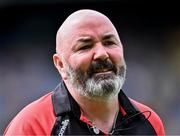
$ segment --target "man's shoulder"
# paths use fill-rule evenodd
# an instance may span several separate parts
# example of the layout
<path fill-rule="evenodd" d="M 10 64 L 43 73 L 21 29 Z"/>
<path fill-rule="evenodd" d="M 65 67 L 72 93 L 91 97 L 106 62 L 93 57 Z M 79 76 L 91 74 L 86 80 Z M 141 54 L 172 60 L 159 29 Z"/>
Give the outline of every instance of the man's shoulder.
<path fill-rule="evenodd" d="M 151 108 L 148 106 L 135 100 L 130 98 L 130 100 L 135 107 L 142 113 L 144 114 L 146 118 L 150 121 L 151 124 L 155 129 L 157 133 L 157 134 L 164 135 L 165 133 L 163 124 L 161 119 L 157 113 Z"/>
<path fill-rule="evenodd" d="M 36 100 L 32 102 L 26 106 L 21 110 L 19 114 L 21 114 L 27 116 L 33 116 L 33 114 L 41 114 L 47 111 L 47 110 L 51 110 L 53 108 L 52 106 L 52 102 L 51 95 L 52 97 L 52 92 L 50 92 L 48 93 L 43 96 L 42 96 Z"/>
<path fill-rule="evenodd" d="M 145 104 L 131 98 L 129 98 L 132 103 L 136 108 L 142 112 L 145 111 L 150 111 L 154 113 L 156 112 L 151 108 Z"/>
<path fill-rule="evenodd" d="M 7 128 L 5 133 L 8 134 L 13 134 L 11 135 L 18 134 L 40 134 L 47 134 L 50 130 L 55 120 L 52 101 L 51 96 L 52 96 L 52 92 L 51 92 L 47 94 L 34 101 L 22 109 L 11 122 Z"/>
<path fill-rule="evenodd" d="M 34 111 L 42 109 L 44 110 L 48 108 L 52 107 L 52 97 L 51 99 L 52 95 L 52 92 L 50 92 L 42 96 L 28 105 L 23 109 L 27 110 L 29 109 L 32 110 L 36 110 Z M 41 109 L 36 109 L 39 108 Z"/>
<path fill-rule="evenodd" d="M 154 120 L 160 120 L 160 117 L 158 115 L 153 109 L 146 105 L 135 100 L 130 98 L 130 100 L 135 107 L 147 117 L 150 116 L 154 116 L 152 117 L 156 119 Z"/>

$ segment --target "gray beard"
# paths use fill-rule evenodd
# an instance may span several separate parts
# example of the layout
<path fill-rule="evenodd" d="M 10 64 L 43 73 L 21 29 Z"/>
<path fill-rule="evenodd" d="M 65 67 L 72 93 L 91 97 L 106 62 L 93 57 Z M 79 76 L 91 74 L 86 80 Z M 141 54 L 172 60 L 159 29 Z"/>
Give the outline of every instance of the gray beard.
<path fill-rule="evenodd" d="M 97 80 L 96 80 L 93 78 L 84 78 L 87 76 L 80 71 L 75 71 L 71 66 L 66 63 L 66 68 L 67 68 L 66 72 L 68 76 L 68 82 L 74 87 L 78 94 L 79 94 L 82 96 L 88 97 L 92 99 L 100 99 L 105 100 L 112 97 L 117 95 L 122 87 L 125 81 L 126 71 L 126 64 L 124 64 L 124 66 L 120 68 L 119 69 L 119 74 L 115 75 L 116 74 L 103 78 L 105 77 L 101 78 L 101 77 Z"/>

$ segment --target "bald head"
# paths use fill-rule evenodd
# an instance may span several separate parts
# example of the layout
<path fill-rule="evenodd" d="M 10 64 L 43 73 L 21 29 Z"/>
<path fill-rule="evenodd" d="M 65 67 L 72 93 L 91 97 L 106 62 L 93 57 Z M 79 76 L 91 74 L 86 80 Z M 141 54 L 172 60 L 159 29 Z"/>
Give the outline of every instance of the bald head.
<path fill-rule="evenodd" d="M 92 92 L 96 92 L 99 97 L 102 94 L 98 93 L 106 90 L 101 88 L 107 88 L 106 84 L 114 88 L 115 93 L 113 94 L 116 95 L 121 85 L 119 84 L 124 82 L 124 78 L 119 77 L 121 71 L 125 76 L 125 72 L 120 69 L 125 69 L 123 49 L 116 29 L 108 17 L 101 13 L 93 10 L 84 10 L 79 10 L 71 14 L 63 23 L 60 27 L 57 33 L 56 45 L 56 49 L 57 53 L 53 55 L 53 60 L 55 65 L 62 77 L 65 83 L 72 95 L 77 96 L 79 93 L 84 96 L 91 96 Z M 113 66 L 118 68 L 112 72 Z M 100 80 L 102 80 L 102 84 L 100 84 L 104 86 L 99 86 Z M 111 62 L 112 67 L 108 66 Z M 113 90 L 112 88 L 107 90 Z M 87 94 L 83 93 L 87 91 Z M 108 79 L 106 83 L 106 78 Z M 109 83 L 112 81 L 114 83 Z M 97 70 L 90 70 L 95 69 Z M 99 66 L 99 68 L 96 67 Z"/>
<path fill-rule="evenodd" d="M 116 33 L 117 33 L 115 28 L 113 24 L 111 22 L 108 17 L 107 17 L 103 14 L 97 11 L 88 9 L 82 9 L 84 10 L 79 10 L 73 13 L 67 17 L 67 18 L 60 27 L 57 33 L 56 38 L 56 52 L 61 53 L 59 52 L 64 50 L 61 48 L 67 40 L 71 34 L 71 33 L 76 26 L 81 23 L 81 24 L 84 23 L 84 24 L 89 21 L 89 22 L 92 21 L 97 22 L 99 20 L 104 20 L 104 22 L 108 23 L 113 26 L 112 27 Z"/>

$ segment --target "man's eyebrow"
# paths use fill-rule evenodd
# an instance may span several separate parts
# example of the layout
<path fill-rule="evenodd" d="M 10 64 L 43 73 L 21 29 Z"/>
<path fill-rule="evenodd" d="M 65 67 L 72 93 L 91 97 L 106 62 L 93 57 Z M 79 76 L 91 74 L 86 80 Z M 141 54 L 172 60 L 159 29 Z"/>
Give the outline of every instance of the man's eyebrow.
<path fill-rule="evenodd" d="M 93 39 L 91 37 L 87 36 L 85 37 L 81 37 L 77 39 L 77 42 L 92 42 Z"/>
<path fill-rule="evenodd" d="M 76 41 L 72 48 L 72 50 L 76 50 L 76 48 L 77 48 L 79 44 L 85 43 L 89 43 L 93 42 L 93 39 L 89 36 L 81 36 L 83 37 L 79 37 Z"/>
<path fill-rule="evenodd" d="M 76 41 L 77 42 L 92 42 L 94 39 L 92 37 L 88 36 L 81 36 L 83 37 L 79 37 Z M 113 39 L 117 41 L 118 41 L 118 40 L 114 34 L 105 34 L 102 38 L 102 40 Z"/>
<path fill-rule="evenodd" d="M 112 34 L 105 34 L 102 38 L 102 40 L 110 39 L 114 39 L 117 40 L 116 36 Z"/>

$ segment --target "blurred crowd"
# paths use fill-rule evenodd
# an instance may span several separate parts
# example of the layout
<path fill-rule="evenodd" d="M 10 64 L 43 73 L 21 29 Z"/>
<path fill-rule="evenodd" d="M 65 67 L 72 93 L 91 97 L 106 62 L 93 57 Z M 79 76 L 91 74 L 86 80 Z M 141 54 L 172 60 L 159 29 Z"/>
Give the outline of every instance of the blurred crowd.
<path fill-rule="evenodd" d="M 180 120 L 180 109 L 179 102 L 180 90 L 179 92 L 180 84 L 180 24 L 178 25 L 168 24 L 168 28 L 165 27 L 160 29 L 155 25 L 149 27 L 156 27 L 152 29 L 147 26 L 134 29 L 130 29 L 128 25 L 123 29 L 121 25 L 118 30 L 122 29 L 122 33 L 119 31 L 124 47 L 124 52 L 127 65 L 127 77 L 126 82 L 123 88 L 127 95 L 147 105 L 156 111 L 162 119 L 165 125 L 166 133 L 169 135 L 176 135 L 180 134 L 179 124 Z M 45 94 L 55 88 L 59 81 L 60 76 L 53 65 L 52 56 L 55 51 L 55 35 L 58 28 L 54 26 L 53 22 L 50 17 L 51 15 L 42 17 L 38 11 L 39 15 L 33 16 L 34 14 L 26 16 L 28 18 L 21 19 L 14 27 L 6 26 L 12 28 L 7 32 L 3 31 L 0 35 L 0 112 L 0 134 L 2 134 L 5 128 L 10 121 L 24 106 Z M 55 22 L 57 26 L 61 25 L 57 22 Z M 119 23 L 117 19 L 116 25 Z"/>

